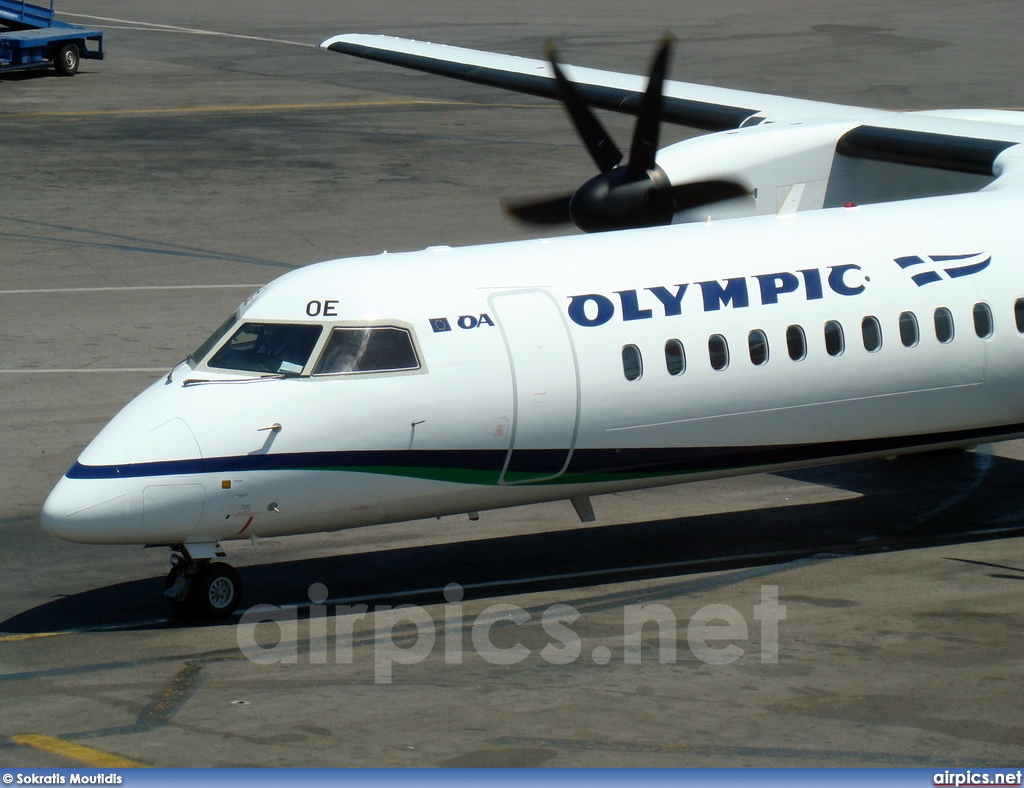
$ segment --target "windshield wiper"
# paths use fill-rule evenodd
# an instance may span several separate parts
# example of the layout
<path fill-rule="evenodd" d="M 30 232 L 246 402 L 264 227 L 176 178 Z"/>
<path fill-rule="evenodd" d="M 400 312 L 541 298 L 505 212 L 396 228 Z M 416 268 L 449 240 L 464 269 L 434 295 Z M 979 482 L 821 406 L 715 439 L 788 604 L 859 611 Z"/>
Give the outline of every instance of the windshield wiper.
<path fill-rule="evenodd" d="M 166 380 L 167 383 L 173 383 L 172 376 L 174 371 L 178 366 L 191 360 L 191 354 L 184 359 L 182 361 L 178 362 L 171 367 L 167 375 Z"/>
<path fill-rule="evenodd" d="M 284 373 L 277 373 L 273 374 L 262 374 L 256 378 L 218 379 L 201 379 L 189 378 L 183 381 L 182 385 L 186 386 L 204 384 L 247 384 L 272 380 L 282 380 L 301 376 L 297 375 L 292 375 Z"/>

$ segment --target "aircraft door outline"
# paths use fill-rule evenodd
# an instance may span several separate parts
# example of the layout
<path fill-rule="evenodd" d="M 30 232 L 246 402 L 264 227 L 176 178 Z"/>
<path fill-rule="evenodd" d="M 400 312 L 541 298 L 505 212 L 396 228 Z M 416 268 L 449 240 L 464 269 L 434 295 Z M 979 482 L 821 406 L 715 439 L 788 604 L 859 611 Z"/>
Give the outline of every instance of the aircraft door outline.
<path fill-rule="evenodd" d="M 571 460 L 579 430 L 581 394 L 578 357 L 566 319 L 554 297 L 545 290 L 530 289 L 492 294 L 487 301 L 501 331 L 509 360 L 513 389 L 513 412 L 511 434 L 499 484 L 512 485 L 547 481 L 562 476 Z"/>

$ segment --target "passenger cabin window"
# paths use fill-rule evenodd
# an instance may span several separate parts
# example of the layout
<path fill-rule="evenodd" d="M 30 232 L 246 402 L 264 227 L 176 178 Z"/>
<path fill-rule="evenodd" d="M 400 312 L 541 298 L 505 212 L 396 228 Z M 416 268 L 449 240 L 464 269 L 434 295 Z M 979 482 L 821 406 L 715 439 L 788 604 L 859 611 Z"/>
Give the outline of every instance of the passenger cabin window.
<path fill-rule="evenodd" d="M 987 339 L 992 336 L 993 330 L 993 319 L 990 307 L 985 303 L 977 303 L 973 309 L 973 317 L 976 334 L 979 338 Z"/>
<path fill-rule="evenodd" d="M 419 365 L 410 332 L 406 329 L 388 326 L 375 327 L 335 327 L 314 369 L 313 375 L 385 372 L 419 369 Z"/>
<path fill-rule="evenodd" d="M 945 344 L 952 341 L 955 334 L 953 317 L 951 312 L 948 308 L 940 307 L 935 310 L 934 315 L 934 327 L 937 340 L 941 343 Z"/>
<path fill-rule="evenodd" d="M 670 375 L 677 376 L 681 374 L 685 371 L 685 353 L 682 343 L 677 339 L 669 339 L 665 345 L 665 353 L 666 367 Z"/>
<path fill-rule="evenodd" d="M 790 358 L 794 361 L 799 361 L 806 358 L 807 352 L 806 336 L 804 330 L 799 325 L 792 325 L 787 328 L 786 335 L 787 347 Z"/>
<path fill-rule="evenodd" d="M 748 334 L 748 349 L 751 362 L 756 366 L 764 365 L 768 361 L 769 355 L 768 341 L 765 332 L 759 329 L 755 329 Z"/>
<path fill-rule="evenodd" d="M 729 363 L 729 353 L 727 341 L 723 335 L 715 334 L 710 337 L 708 341 L 708 346 L 710 363 L 713 369 L 717 371 L 725 370 Z"/>
<path fill-rule="evenodd" d="M 825 347 L 828 354 L 835 357 L 841 355 L 845 349 L 845 340 L 841 324 L 837 321 L 829 321 L 825 323 L 824 330 Z"/>
<path fill-rule="evenodd" d="M 1014 313 L 1015 321 L 1018 332 L 1024 334 L 1024 298 L 1017 298 L 1014 304 Z"/>
<path fill-rule="evenodd" d="M 262 373 L 296 375 L 302 372 L 322 332 L 322 327 L 318 325 L 245 322 L 206 364 L 211 368 Z"/>
<path fill-rule="evenodd" d="M 904 346 L 909 348 L 916 346 L 919 342 L 919 331 L 917 317 L 911 312 L 903 312 L 899 318 L 899 328 L 901 341 Z"/>
<path fill-rule="evenodd" d="M 882 347 L 882 335 L 880 322 L 875 316 L 867 316 L 863 318 L 861 326 L 862 332 L 862 339 L 865 350 L 871 353 L 876 352 Z"/>
<path fill-rule="evenodd" d="M 638 347 L 634 345 L 627 345 L 622 348 L 622 361 L 624 374 L 627 380 L 632 381 L 638 380 L 642 375 L 642 359 L 640 351 Z"/>

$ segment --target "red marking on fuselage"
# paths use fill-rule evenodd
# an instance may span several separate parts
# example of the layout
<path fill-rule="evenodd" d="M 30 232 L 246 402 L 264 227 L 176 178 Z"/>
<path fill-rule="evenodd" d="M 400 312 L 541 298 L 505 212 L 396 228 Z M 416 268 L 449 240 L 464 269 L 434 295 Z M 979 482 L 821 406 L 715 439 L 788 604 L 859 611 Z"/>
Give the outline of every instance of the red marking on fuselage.
<path fill-rule="evenodd" d="M 239 535 L 243 533 L 249 526 L 253 521 L 256 515 L 250 515 L 242 529 L 238 533 Z"/>

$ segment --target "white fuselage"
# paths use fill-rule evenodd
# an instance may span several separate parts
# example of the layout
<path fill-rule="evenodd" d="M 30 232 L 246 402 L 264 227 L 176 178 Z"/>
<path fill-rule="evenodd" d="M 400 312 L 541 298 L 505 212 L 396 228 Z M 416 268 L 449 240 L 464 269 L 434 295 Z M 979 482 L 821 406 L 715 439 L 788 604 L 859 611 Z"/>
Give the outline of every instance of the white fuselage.
<path fill-rule="evenodd" d="M 42 510 L 45 527 L 62 538 L 83 542 L 176 544 L 323 531 L 729 475 L 1008 438 L 1024 433 L 1024 338 L 1014 319 L 1024 290 L 1024 254 L 1012 231 L 1024 211 L 1019 188 L 964 195 L 613 233 L 331 261 L 296 270 L 269 284 L 240 308 L 236 324 L 323 326 L 308 359 L 270 376 L 209 366 L 219 345 L 153 384 L 106 426 L 53 491 Z M 333 329 L 392 327 L 411 337 L 417 365 L 392 371 L 313 373 Z M 882 346 L 870 352 L 875 332 L 865 317 L 876 317 Z M 719 335 L 727 343 L 728 363 L 723 366 Z"/>

